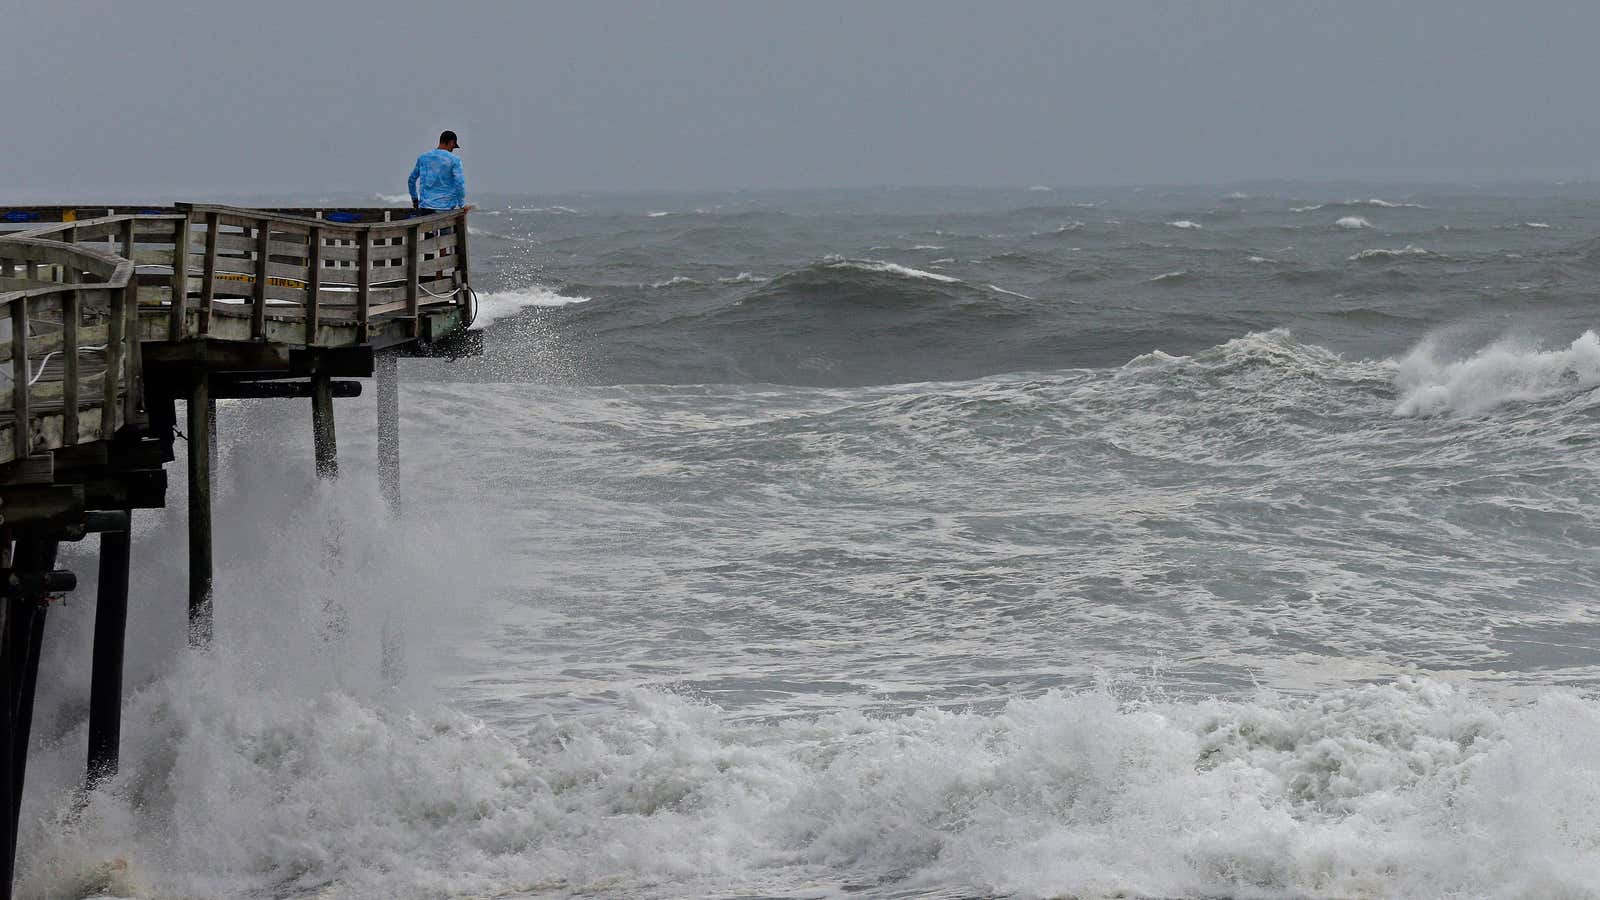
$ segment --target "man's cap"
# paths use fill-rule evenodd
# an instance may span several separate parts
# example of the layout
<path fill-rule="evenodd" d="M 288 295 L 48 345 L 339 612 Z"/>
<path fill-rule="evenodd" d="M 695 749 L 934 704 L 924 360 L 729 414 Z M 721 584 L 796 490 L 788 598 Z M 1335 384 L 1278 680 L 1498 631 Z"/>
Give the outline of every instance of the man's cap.
<path fill-rule="evenodd" d="M 455 142 L 459 147 L 459 142 L 456 133 L 452 130 L 445 130 L 440 134 L 439 141 L 440 144 Z"/>

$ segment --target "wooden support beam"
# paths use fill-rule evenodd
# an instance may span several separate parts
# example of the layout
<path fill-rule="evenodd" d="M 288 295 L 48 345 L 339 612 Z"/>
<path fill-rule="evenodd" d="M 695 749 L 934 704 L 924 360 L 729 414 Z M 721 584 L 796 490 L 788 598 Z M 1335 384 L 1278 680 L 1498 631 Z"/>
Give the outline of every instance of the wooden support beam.
<path fill-rule="evenodd" d="M 338 474 L 337 448 L 331 379 L 324 375 L 313 375 L 311 379 L 314 449 L 317 475 L 322 478 L 336 478 Z"/>
<path fill-rule="evenodd" d="M 218 381 L 213 385 L 213 399 L 268 399 L 313 398 L 315 387 L 308 381 Z M 361 396 L 362 386 L 360 381 L 344 380 L 330 380 L 330 390 L 334 398 L 352 398 Z"/>
<path fill-rule="evenodd" d="M 37 454 L 32 456 L 16 459 L 0 467 L 0 485 L 47 484 L 55 480 L 54 456 L 48 454 Z"/>
<path fill-rule="evenodd" d="M 391 514 L 398 516 L 401 510 L 400 471 L 400 416 L 397 354 L 389 351 L 376 355 L 376 386 L 378 474 L 381 493 Z"/>
<path fill-rule="evenodd" d="M 81 521 L 85 506 L 85 490 L 81 485 L 61 484 L 36 484 L 0 487 L 0 512 L 7 527 L 25 526 L 31 530 L 46 532 L 62 529 Z"/>
<path fill-rule="evenodd" d="M 213 563 L 211 485 L 211 431 L 208 419 L 210 373 L 203 371 L 196 372 L 188 401 L 189 561 L 189 619 L 188 638 L 191 646 L 204 647 L 209 645 L 213 632 Z"/>
<path fill-rule="evenodd" d="M 118 770 L 119 759 L 122 689 L 128 598 L 131 537 L 131 521 L 123 521 L 123 529 L 101 532 L 89 710 L 86 785 L 91 790 Z"/>

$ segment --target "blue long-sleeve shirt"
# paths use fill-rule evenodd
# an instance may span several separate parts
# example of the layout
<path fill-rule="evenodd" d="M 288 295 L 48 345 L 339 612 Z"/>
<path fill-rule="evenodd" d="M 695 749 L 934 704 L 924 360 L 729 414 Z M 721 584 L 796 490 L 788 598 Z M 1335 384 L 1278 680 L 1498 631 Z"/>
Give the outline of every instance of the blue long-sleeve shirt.
<path fill-rule="evenodd" d="M 466 193 L 462 161 L 451 152 L 436 148 L 420 155 L 408 180 L 408 191 L 413 201 L 423 208 L 437 210 L 448 210 L 464 207 Z"/>

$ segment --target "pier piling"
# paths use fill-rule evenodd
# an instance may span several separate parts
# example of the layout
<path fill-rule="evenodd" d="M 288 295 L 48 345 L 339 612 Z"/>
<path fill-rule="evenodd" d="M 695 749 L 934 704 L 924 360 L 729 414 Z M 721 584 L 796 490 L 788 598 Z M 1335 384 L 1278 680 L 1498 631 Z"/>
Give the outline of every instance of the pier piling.
<path fill-rule="evenodd" d="M 213 556 L 211 488 L 212 445 L 210 374 L 203 370 L 195 373 L 188 403 L 188 432 L 189 592 L 189 644 L 201 648 L 209 645 L 213 632 Z"/>
<path fill-rule="evenodd" d="M 4 660 L 0 697 L 5 701 L 0 723 L 7 727 L 0 740 L 5 745 L 0 754 L 0 802 L 4 802 L 4 846 L 0 846 L 0 882 L 6 898 L 10 896 L 31 725 L 46 613 L 47 587 L 64 586 L 52 577 L 57 544 L 52 540 L 32 538 L 16 540 L 11 567 L 13 575 L 2 601 L 7 607 L 0 647 Z"/>
<path fill-rule="evenodd" d="M 333 391 L 331 379 L 327 375 L 315 374 L 310 377 L 312 400 L 313 435 L 316 470 L 318 477 L 332 479 L 338 476 L 337 446 L 333 405 Z"/>
<path fill-rule="evenodd" d="M 378 353 L 375 359 L 378 473 L 381 493 L 391 515 L 398 515 L 401 510 L 400 467 L 400 429 L 398 359 L 394 352 Z"/>
<path fill-rule="evenodd" d="M 131 543 L 131 514 L 125 528 L 101 532 L 88 728 L 87 785 L 89 789 L 116 773 L 119 762 L 120 726 Z"/>

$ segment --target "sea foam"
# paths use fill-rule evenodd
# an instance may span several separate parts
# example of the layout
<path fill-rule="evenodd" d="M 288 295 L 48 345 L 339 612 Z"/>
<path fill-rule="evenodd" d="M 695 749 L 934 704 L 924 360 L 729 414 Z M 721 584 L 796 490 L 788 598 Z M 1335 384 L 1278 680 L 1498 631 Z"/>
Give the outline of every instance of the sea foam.
<path fill-rule="evenodd" d="M 301 697 L 249 687 L 204 661 L 135 699 L 124 771 L 27 863 L 23 884 L 40 895 L 81 884 L 113 853 L 131 863 L 118 888 L 131 893 L 416 896 L 515 893 L 519 885 L 606 896 L 791 893 L 865 882 L 911 891 L 1030 896 L 1580 896 L 1600 875 L 1591 844 L 1600 834 L 1600 781 L 1588 750 L 1600 739 L 1600 703 L 1551 693 L 1525 709 L 1499 710 L 1445 683 L 1410 678 L 1298 700 L 1264 692 L 1248 700 L 1180 702 L 1061 691 L 1012 701 L 989 713 L 923 709 L 893 717 L 844 712 L 773 724 L 739 724 L 714 706 L 639 690 L 605 714 L 536 722 L 522 738 L 501 734 L 465 715 L 369 702 L 336 689 Z"/>

